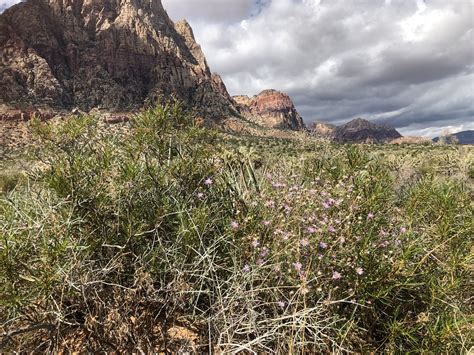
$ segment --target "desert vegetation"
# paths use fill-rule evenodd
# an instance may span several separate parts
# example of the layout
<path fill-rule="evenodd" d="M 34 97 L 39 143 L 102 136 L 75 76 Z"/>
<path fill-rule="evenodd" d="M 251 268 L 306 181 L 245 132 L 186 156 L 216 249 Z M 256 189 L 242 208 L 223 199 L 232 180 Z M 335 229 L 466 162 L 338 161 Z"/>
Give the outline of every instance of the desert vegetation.
<path fill-rule="evenodd" d="M 311 139 L 302 141 L 238 136 L 223 137 L 223 133 L 198 126 L 178 103 L 167 103 L 137 114 L 124 130 L 101 130 L 97 118 L 85 116 L 58 123 L 34 123 L 40 144 L 29 152 L 28 169 L 18 169 L 18 163 L 3 163 L 0 187 L 0 350 L 5 351 L 176 351 L 266 353 L 370 353 L 467 353 L 473 345 L 472 239 L 473 151 L 471 147 L 428 145 L 342 145 Z"/>

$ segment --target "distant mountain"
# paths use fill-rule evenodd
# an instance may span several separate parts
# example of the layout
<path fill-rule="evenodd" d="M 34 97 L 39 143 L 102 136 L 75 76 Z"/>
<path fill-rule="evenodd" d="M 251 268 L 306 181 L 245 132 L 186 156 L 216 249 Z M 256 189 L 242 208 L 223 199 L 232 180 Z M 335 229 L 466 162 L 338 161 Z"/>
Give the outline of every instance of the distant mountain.
<path fill-rule="evenodd" d="M 333 138 L 335 130 L 336 130 L 337 126 L 335 125 L 323 122 L 313 122 L 309 127 L 310 132 L 318 136 L 325 138 Z"/>
<path fill-rule="evenodd" d="M 376 124 L 361 118 L 357 118 L 335 129 L 333 135 L 335 141 L 343 143 L 347 142 L 352 143 L 380 143 L 389 142 L 395 139 L 401 138 L 402 136 L 397 130 L 392 127 Z"/>
<path fill-rule="evenodd" d="M 468 131 L 463 131 L 453 134 L 449 136 L 454 136 L 457 140 L 458 142 L 456 143 L 464 145 L 470 145 L 474 144 L 474 130 L 466 130 Z M 433 139 L 434 142 L 438 142 L 440 138 L 441 137 L 437 137 Z"/>
<path fill-rule="evenodd" d="M 242 116 L 259 125 L 269 128 L 278 128 L 296 130 L 305 130 L 303 119 L 297 111 L 292 100 L 287 94 L 274 90 L 264 90 L 258 95 L 250 97 L 244 95 L 233 97 Z"/>

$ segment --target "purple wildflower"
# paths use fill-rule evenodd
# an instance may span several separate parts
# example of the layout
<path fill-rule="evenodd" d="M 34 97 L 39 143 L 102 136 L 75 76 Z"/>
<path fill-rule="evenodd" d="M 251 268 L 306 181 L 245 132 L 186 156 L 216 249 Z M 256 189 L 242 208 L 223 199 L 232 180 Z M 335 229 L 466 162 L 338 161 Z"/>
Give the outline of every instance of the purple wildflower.
<path fill-rule="evenodd" d="M 210 186 L 213 184 L 213 180 L 211 178 L 207 178 L 204 182 L 205 185 L 209 187 Z"/>
<path fill-rule="evenodd" d="M 235 230 L 239 228 L 239 223 L 235 221 L 232 221 L 231 223 L 231 227 Z"/>
<path fill-rule="evenodd" d="M 374 218 L 374 214 L 373 213 L 369 213 L 367 216 L 368 219 L 373 219 Z"/>
<path fill-rule="evenodd" d="M 284 308 L 286 305 L 287 304 L 283 301 L 278 301 L 277 303 L 280 308 Z"/>
<path fill-rule="evenodd" d="M 293 264 L 294 267 L 296 271 L 301 272 L 302 266 L 303 265 L 299 262 L 297 262 Z"/>
<path fill-rule="evenodd" d="M 269 249 L 267 247 L 263 247 L 261 252 L 260 255 L 262 258 L 266 258 L 269 254 Z"/>
<path fill-rule="evenodd" d="M 336 271 L 334 271 L 332 275 L 332 279 L 335 280 L 337 280 L 341 278 L 342 277 L 340 273 Z"/>
<path fill-rule="evenodd" d="M 269 200 L 265 202 L 265 207 L 268 207 L 273 208 L 275 206 L 275 202 L 273 200 Z"/>
<path fill-rule="evenodd" d="M 300 244 L 302 247 L 306 247 L 310 245 L 308 244 L 310 244 L 308 239 L 307 238 L 303 238 L 300 242 Z"/>
<path fill-rule="evenodd" d="M 255 249 L 256 248 L 260 246 L 260 242 L 258 240 L 254 240 L 252 243 L 252 245 Z"/>
<path fill-rule="evenodd" d="M 247 264 L 245 264 L 242 270 L 242 271 L 246 273 L 250 272 L 250 266 Z"/>
<path fill-rule="evenodd" d="M 326 244 L 328 243 L 322 242 L 319 243 L 320 248 L 325 249 L 327 249 L 328 245 Z"/>
<path fill-rule="evenodd" d="M 355 270 L 358 275 L 363 275 L 364 273 L 364 269 L 361 267 L 357 267 Z"/>

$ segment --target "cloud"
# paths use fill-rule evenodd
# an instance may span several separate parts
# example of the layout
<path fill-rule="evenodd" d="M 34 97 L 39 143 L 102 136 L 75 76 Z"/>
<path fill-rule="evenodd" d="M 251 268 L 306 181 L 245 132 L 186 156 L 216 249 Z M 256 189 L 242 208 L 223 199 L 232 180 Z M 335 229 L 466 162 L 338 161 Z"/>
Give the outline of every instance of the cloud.
<path fill-rule="evenodd" d="M 272 0 L 265 3 L 257 14 L 244 16 L 239 21 L 205 15 L 191 21 L 197 38 L 206 53 L 211 69 L 221 74 L 231 94 L 255 94 L 268 87 L 288 92 L 307 123 L 317 119 L 337 123 L 361 116 L 378 122 L 391 124 L 406 134 L 426 133 L 436 135 L 448 126 L 473 128 L 474 115 L 474 34 L 472 18 L 474 18 L 474 1 L 456 1 L 428 0 L 424 1 L 388 0 L 384 2 L 330 0 Z M 207 0 L 202 0 L 203 7 Z"/>
<path fill-rule="evenodd" d="M 184 18 L 192 22 L 196 21 L 207 22 L 213 22 L 217 19 L 222 22 L 229 23 L 238 22 L 245 18 L 250 17 L 257 8 L 257 4 L 252 0 L 169 0 L 163 0 L 162 2 L 169 15 L 176 20 Z"/>
<path fill-rule="evenodd" d="M 19 0 L 0 0 L 0 13 L 1 13 L 6 9 L 11 6 L 21 1 Z"/>
<path fill-rule="evenodd" d="M 387 0 L 383 1 L 337 0 L 162 0 L 172 19 L 186 18 L 192 25 L 197 39 L 202 46 L 212 70 L 221 74 L 231 94 L 255 94 L 264 89 L 272 88 L 287 92 L 293 98 L 298 109 L 308 123 L 317 119 L 339 124 L 355 117 L 363 117 L 379 122 L 393 125 L 405 134 L 422 134 L 437 135 L 446 127 L 473 129 L 474 122 L 474 0 Z M 0 0 L 0 11 L 16 2 L 15 0 Z"/>

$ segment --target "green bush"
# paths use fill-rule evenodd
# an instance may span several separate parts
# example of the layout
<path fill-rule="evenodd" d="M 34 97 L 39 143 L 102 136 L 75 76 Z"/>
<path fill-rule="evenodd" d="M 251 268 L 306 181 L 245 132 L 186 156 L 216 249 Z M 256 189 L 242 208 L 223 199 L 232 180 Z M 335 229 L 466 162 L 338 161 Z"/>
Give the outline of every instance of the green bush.
<path fill-rule="evenodd" d="M 465 353 L 472 344 L 472 309 L 469 288 L 472 239 L 472 208 L 468 183 L 438 174 L 436 169 L 424 170 L 411 184 L 402 183 L 401 165 L 395 153 L 379 152 L 385 147 L 320 145 L 299 154 L 292 141 L 266 140 L 272 147 L 284 143 L 286 148 L 272 154 L 249 140 L 241 142 L 223 140 L 219 132 L 198 127 L 178 103 L 172 102 L 144 111 L 133 118 L 125 130 L 106 131 L 94 117 L 78 117 L 57 125 L 37 123 L 37 132 L 43 141 L 37 170 L 30 172 L 32 182 L 18 187 L 0 199 L 0 310 L 3 332 L 2 348 L 8 350 L 79 351 L 201 351 L 244 352 L 318 353 L 379 351 L 393 353 L 410 352 Z M 169 331 L 178 326 L 192 332 L 198 340 L 177 340 Z"/>

